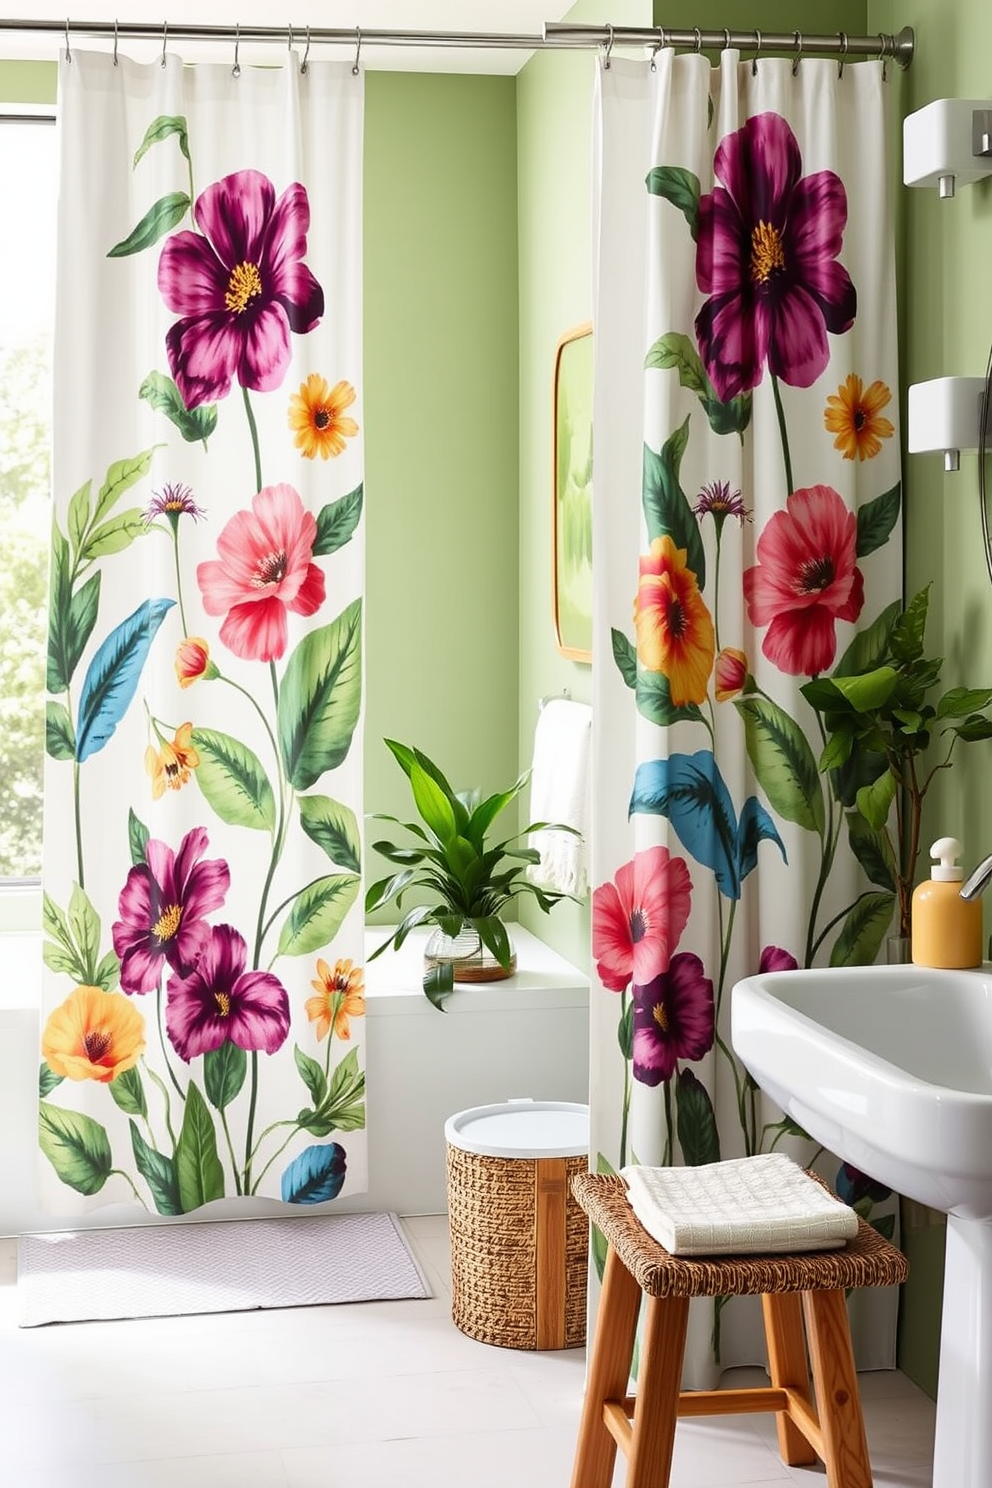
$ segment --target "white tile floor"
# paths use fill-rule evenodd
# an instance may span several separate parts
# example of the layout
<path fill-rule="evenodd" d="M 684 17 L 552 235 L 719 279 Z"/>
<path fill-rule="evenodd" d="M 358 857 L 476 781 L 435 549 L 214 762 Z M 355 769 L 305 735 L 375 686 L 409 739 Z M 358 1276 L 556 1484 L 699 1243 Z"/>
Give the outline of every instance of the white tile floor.
<path fill-rule="evenodd" d="M 466 1338 L 451 1323 L 446 1219 L 433 1216 L 406 1221 L 410 1236 L 436 1295 L 430 1300 L 18 1329 L 15 1242 L 0 1240 L 0 1483 L 6 1488 L 468 1488 L 566 1488 L 568 1484 L 584 1376 L 584 1351 L 536 1354 L 489 1347 Z M 678 1426 L 672 1488 L 780 1488 L 792 1484 L 825 1488 L 823 1469 L 788 1469 L 777 1456 L 772 1416 L 686 1421 Z M 933 1406 L 904 1376 L 889 1372 L 862 1375 L 862 1392 L 876 1488 L 927 1488 L 931 1481 Z M 759 1382 L 758 1371 L 731 1371 L 724 1383 Z"/>

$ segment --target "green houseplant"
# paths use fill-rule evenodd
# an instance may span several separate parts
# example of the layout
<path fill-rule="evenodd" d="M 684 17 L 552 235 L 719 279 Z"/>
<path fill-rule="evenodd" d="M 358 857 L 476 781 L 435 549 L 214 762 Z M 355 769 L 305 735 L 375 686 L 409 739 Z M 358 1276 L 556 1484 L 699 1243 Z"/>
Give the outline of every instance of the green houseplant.
<path fill-rule="evenodd" d="M 911 934 L 911 901 L 920 846 L 922 810 L 925 797 L 938 772 L 950 766 L 957 743 L 992 738 L 992 722 L 985 711 L 992 705 L 992 689 L 956 687 L 936 695 L 944 659 L 924 657 L 924 640 L 930 589 L 928 584 L 904 607 L 897 601 L 887 607 L 869 629 L 856 638 L 830 677 L 813 678 L 801 691 L 819 715 L 825 741 L 818 768 L 829 775 L 834 796 L 845 806 L 850 845 L 872 884 L 893 894 L 900 939 Z M 895 806 L 895 841 L 888 823 L 893 802 Z M 939 740 L 942 748 L 935 759 L 929 752 Z"/>
<path fill-rule="evenodd" d="M 398 950 L 412 929 L 430 923 L 452 942 L 467 933 L 471 940 L 469 957 L 426 957 L 423 990 L 433 1005 L 443 1011 L 443 1001 L 460 977 L 458 962 L 487 950 L 497 965 L 496 975 L 510 975 L 516 961 L 501 915 L 509 903 L 529 894 L 546 913 L 567 894 L 541 887 L 526 877 L 526 869 L 540 860 L 538 851 L 525 845 L 529 833 L 550 828 L 579 835 L 573 828 L 540 821 L 499 842 L 487 840 L 494 823 L 521 793 L 530 777 L 527 771 L 508 789 L 481 800 L 481 792 L 456 793 L 433 761 L 417 749 L 386 738 L 385 743 L 408 778 L 420 822 L 405 822 L 383 813 L 372 813 L 373 819 L 393 822 L 416 840 L 413 845 L 384 840 L 373 842 L 373 848 L 398 868 L 395 873 L 371 885 L 366 894 L 366 913 L 378 910 L 394 902 L 399 910 L 407 890 L 426 892 L 429 901 L 413 906 L 369 959 L 373 959 L 391 946 Z"/>

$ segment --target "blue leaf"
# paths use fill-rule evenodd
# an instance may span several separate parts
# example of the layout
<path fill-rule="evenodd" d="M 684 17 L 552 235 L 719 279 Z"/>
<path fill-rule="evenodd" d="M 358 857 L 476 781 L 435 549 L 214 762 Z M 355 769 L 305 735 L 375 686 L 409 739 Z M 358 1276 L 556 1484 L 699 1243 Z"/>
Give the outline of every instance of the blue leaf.
<path fill-rule="evenodd" d="M 281 1180 L 281 1195 L 284 1202 L 311 1205 L 333 1199 L 339 1194 L 344 1182 L 346 1170 L 346 1151 L 338 1142 L 315 1144 L 306 1148 L 283 1172 Z"/>
<path fill-rule="evenodd" d="M 740 877 L 738 869 L 738 825 L 731 798 L 711 751 L 699 751 L 692 755 L 674 754 L 668 758 L 643 763 L 637 768 L 629 812 L 665 815 L 671 822 L 682 844 L 694 859 L 713 872 L 720 890 L 730 899 L 740 897 Z"/>
<path fill-rule="evenodd" d="M 760 840 L 774 841 L 780 849 L 784 863 L 788 862 L 786 850 L 772 819 L 756 797 L 752 796 L 746 800 L 742 809 L 738 830 L 738 862 L 739 876 L 742 881 L 757 865 L 757 850 Z"/>
<path fill-rule="evenodd" d="M 133 698 L 153 639 L 165 615 L 175 602 L 170 599 L 147 600 L 130 616 L 111 632 L 98 649 L 87 670 L 78 709 L 76 757 L 80 763 L 104 747 L 112 736 Z"/>

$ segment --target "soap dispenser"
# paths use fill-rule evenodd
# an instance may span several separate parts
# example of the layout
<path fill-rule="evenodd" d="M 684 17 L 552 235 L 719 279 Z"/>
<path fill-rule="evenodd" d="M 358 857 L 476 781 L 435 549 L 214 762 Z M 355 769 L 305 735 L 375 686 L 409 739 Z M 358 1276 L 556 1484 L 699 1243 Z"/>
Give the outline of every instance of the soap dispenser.
<path fill-rule="evenodd" d="M 918 885 L 912 896 L 911 937 L 911 954 L 913 964 L 937 968 L 971 968 L 981 965 L 983 921 L 980 898 L 964 900 L 959 892 L 965 873 L 957 861 L 962 852 L 962 844 L 954 838 L 944 837 L 934 842 L 930 850 L 931 858 L 937 860 L 931 870 L 931 877 Z"/>

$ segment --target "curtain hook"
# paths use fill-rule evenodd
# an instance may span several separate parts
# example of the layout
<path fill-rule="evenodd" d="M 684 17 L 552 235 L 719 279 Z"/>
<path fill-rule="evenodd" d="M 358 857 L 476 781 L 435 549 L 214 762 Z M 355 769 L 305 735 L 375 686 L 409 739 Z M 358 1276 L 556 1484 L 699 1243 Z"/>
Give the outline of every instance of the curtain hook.
<path fill-rule="evenodd" d="M 360 71 L 359 63 L 362 43 L 362 39 L 360 27 L 356 26 L 356 52 L 352 68 L 352 76 L 358 76 Z"/>
<path fill-rule="evenodd" d="M 664 27 L 658 27 L 660 40 L 655 45 L 652 51 L 650 69 L 653 73 L 657 71 L 656 59 L 658 53 L 666 44 L 666 31 Z"/>
<path fill-rule="evenodd" d="M 731 49 L 731 33 L 730 29 L 724 27 L 724 44 L 723 49 L 727 50 Z"/>
<path fill-rule="evenodd" d="M 115 17 L 114 26 L 113 64 L 116 68 L 119 64 L 118 57 L 118 48 L 119 34 L 118 21 Z"/>
<path fill-rule="evenodd" d="M 304 56 L 300 69 L 301 75 L 306 75 L 308 70 L 308 60 L 311 41 L 309 24 L 306 28 L 306 39 Z"/>
<path fill-rule="evenodd" d="M 841 31 L 840 34 L 842 55 L 838 63 L 838 79 L 843 79 L 844 68 L 849 46 L 849 40 L 847 32 Z"/>
<path fill-rule="evenodd" d="M 67 64 L 71 64 L 72 60 L 72 56 L 70 46 L 69 21 L 67 16 L 65 23 L 65 51 Z"/>
<path fill-rule="evenodd" d="M 288 23 L 288 34 L 287 49 L 291 54 L 293 47 L 293 28 L 292 23 Z"/>
<path fill-rule="evenodd" d="M 751 61 L 751 71 L 753 77 L 757 77 L 758 69 L 758 55 L 762 47 L 762 30 L 756 29 L 754 34 L 755 36 L 755 47 L 754 54 Z"/>
<path fill-rule="evenodd" d="M 614 43 L 614 29 L 612 24 L 607 23 L 608 39 L 605 55 L 604 64 L 604 69 L 609 70 L 611 66 L 611 55 Z"/>
<path fill-rule="evenodd" d="M 240 36 L 240 25 L 236 21 L 235 29 L 234 63 L 232 69 L 232 77 L 239 78 L 241 74 L 241 68 L 239 58 Z"/>
<path fill-rule="evenodd" d="M 792 77 L 797 76 L 803 48 L 803 39 L 802 32 L 797 30 L 793 34 L 797 49 L 792 66 Z"/>
<path fill-rule="evenodd" d="M 887 80 L 888 45 L 885 34 L 883 32 L 878 33 L 880 44 L 880 54 L 882 62 L 882 74 L 881 74 L 883 85 Z"/>
<path fill-rule="evenodd" d="M 163 43 L 160 66 L 165 69 L 167 63 L 166 50 L 167 44 L 168 24 L 166 20 L 163 23 Z"/>
<path fill-rule="evenodd" d="M 702 44 L 701 33 L 700 28 L 694 26 L 694 51 L 696 55 L 700 55 Z"/>

